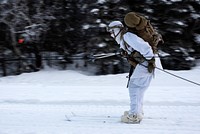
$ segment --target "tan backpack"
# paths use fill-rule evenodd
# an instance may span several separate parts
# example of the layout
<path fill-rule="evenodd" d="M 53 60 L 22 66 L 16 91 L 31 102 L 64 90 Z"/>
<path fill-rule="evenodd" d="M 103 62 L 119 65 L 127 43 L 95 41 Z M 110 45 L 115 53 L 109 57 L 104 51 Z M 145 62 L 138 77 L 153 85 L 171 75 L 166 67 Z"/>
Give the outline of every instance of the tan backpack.
<path fill-rule="evenodd" d="M 127 32 L 132 32 L 139 36 L 140 37 L 145 41 L 149 43 L 152 48 L 153 52 L 156 53 L 157 53 L 157 46 L 159 43 L 160 41 L 163 45 L 164 42 L 162 38 L 161 34 L 160 34 L 154 29 L 149 20 L 148 20 L 143 16 L 139 14 L 134 12 L 129 12 L 131 13 L 126 14 L 124 20 L 125 23 L 128 28 Z"/>

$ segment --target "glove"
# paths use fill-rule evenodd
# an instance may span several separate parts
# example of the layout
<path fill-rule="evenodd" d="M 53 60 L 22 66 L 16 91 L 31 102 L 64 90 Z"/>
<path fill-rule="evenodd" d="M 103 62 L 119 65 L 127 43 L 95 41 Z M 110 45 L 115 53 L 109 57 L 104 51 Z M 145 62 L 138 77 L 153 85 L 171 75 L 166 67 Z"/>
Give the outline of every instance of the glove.
<path fill-rule="evenodd" d="M 134 59 L 132 60 L 139 62 L 137 63 L 141 63 L 145 61 L 145 58 L 142 56 L 144 55 L 142 55 L 138 52 L 137 51 L 133 51 L 130 55 L 130 59 Z"/>
<path fill-rule="evenodd" d="M 155 58 L 154 57 L 150 60 L 148 60 L 148 72 L 150 73 L 154 72 L 156 66 L 155 65 Z"/>
<path fill-rule="evenodd" d="M 129 57 L 128 56 L 128 54 L 125 50 L 121 49 L 120 50 L 120 55 L 125 58 Z"/>

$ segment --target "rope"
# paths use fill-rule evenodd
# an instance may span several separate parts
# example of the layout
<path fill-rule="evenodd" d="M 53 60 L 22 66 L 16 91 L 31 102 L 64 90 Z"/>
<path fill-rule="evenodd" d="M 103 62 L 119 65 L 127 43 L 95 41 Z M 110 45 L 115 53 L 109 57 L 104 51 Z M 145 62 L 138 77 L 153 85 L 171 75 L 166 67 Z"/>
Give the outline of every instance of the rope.
<path fill-rule="evenodd" d="M 188 82 L 194 84 L 198 86 L 200 86 L 200 83 L 195 82 L 188 79 L 182 77 L 169 72 L 160 68 L 156 67 L 155 68 L 170 75 L 178 78 Z M 141 65 L 147 68 L 148 68 L 148 67 L 142 64 L 139 65 Z"/>
<path fill-rule="evenodd" d="M 170 75 L 178 78 L 188 82 L 194 84 L 198 86 L 200 86 L 200 83 L 195 82 L 190 80 L 174 74 L 167 71 L 159 68 L 158 67 L 154 67 L 157 69 Z M 116 55 L 119 55 L 119 53 L 112 53 L 109 55 L 105 55 L 97 56 L 96 58 L 95 54 L 92 58 L 91 57 L 87 57 L 86 58 L 84 57 L 79 58 L 81 57 L 70 57 L 70 59 L 74 59 L 73 60 L 77 58 L 77 59 L 99 59 L 108 57 Z M 4 58 L 6 59 L 3 58 L 0 58 L 0 63 L 4 61 L 11 61 L 20 60 L 20 59 L 21 58 L 9 59 Z M 42 58 L 42 60 L 59 60 L 61 59 L 56 59 L 44 58 L 46 59 Z M 32 57 L 30 58 L 22 58 L 21 60 L 26 60 L 24 59 L 28 60 L 26 59 L 32 59 L 32 60 L 36 58 L 32 58 Z M 148 67 L 142 64 L 139 65 L 141 65 L 147 68 Z"/>
<path fill-rule="evenodd" d="M 195 82 L 188 79 L 182 77 L 169 72 L 165 70 L 161 69 L 157 67 L 154 67 L 157 69 L 171 75 L 178 78 L 188 82 L 194 84 L 198 86 L 200 86 L 200 83 Z"/>
<path fill-rule="evenodd" d="M 155 68 L 170 75 L 178 78 L 188 82 L 194 84 L 198 86 L 200 86 L 200 83 L 195 82 L 188 79 L 182 77 L 169 72 L 160 68 L 156 67 Z M 117 55 L 120 53 L 115 53 L 107 56 L 105 56 L 99 57 L 99 59 L 112 56 Z M 147 68 L 148 68 L 148 67 L 142 64 L 139 65 L 141 65 Z M 159 57 L 158 55 L 157 57 Z M 97 57 L 96 59 L 98 59 Z"/>

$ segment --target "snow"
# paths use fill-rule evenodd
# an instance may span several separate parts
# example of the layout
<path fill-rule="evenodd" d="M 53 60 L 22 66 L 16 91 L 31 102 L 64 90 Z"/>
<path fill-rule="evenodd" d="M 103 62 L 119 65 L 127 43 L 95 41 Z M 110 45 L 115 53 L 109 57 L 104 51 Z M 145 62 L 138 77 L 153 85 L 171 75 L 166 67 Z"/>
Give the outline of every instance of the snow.
<path fill-rule="evenodd" d="M 158 71 L 148 90 L 145 95 L 144 110 L 145 116 L 143 120 L 140 124 L 125 124 L 120 122 L 120 117 L 129 107 L 128 89 L 126 88 L 127 78 L 126 80 L 127 73 L 114 75 L 94 76 L 89 76 L 81 72 L 66 70 L 68 71 L 61 71 L 51 69 L 47 69 L 34 73 L 26 73 L 16 76 L 0 77 L 0 134 L 130 134 L 134 133 L 141 134 L 200 134 L 200 91 L 198 86 L 183 80 L 179 79 L 160 71 Z M 190 71 L 169 71 L 169 72 L 196 82 L 200 83 L 199 77 L 200 71 L 200 67 L 197 67 Z"/>
<path fill-rule="evenodd" d="M 99 9 L 93 9 L 89 12 L 94 13 L 99 12 Z"/>
<path fill-rule="evenodd" d="M 195 34 L 195 41 L 200 44 L 200 34 Z"/>
<path fill-rule="evenodd" d="M 90 27 L 90 25 L 86 24 L 87 25 L 83 25 L 83 29 L 89 29 Z"/>
<path fill-rule="evenodd" d="M 98 0 L 97 4 L 98 3 L 101 3 L 102 4 L 106 2 L 105 0 Z"/>

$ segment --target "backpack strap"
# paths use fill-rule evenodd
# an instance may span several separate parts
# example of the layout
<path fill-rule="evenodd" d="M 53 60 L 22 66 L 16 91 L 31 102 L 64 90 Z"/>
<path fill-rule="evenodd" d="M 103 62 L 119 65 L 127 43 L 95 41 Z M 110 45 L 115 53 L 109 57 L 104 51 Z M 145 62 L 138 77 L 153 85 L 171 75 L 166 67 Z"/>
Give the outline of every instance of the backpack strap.
<path fill-rule="evenodd" d="M 129 50 L 129 46 L 130 47 L 126 41 L 125 41 L 123 37 L 123 43 L 125 50 L 125 52 L 126 50 L 128 54 L 132 53 L 133 52 Z"/>
<path fill-rule="evenodd" d="M 128 47 L 130 47 L 128 43 L 123 39 L 125 49 L 127 50 L 124 50 L 128 53 L 128 57 L 127 58 L 129 59 L 127 59 L 132 66 L 135 66 L 139 63 L 141 63 L 145 61 L 145 59 L 141 53 L 135 50 L 133 51 L 129 50 Z"/>
<path fill-rule="evenodd" d="M 129 54 L 133 51 L 129 50 L 129 46 L 130 47 L 128 43 L 125 41 L 123 35 L 124 37 L 124 33 L 125 35 L 128 31 L 128 27 L 127 29 L 126 27 L 122 30 L 120 39 L 123 40 L 123 45 L 125 49 L 125 51 Z"/>

